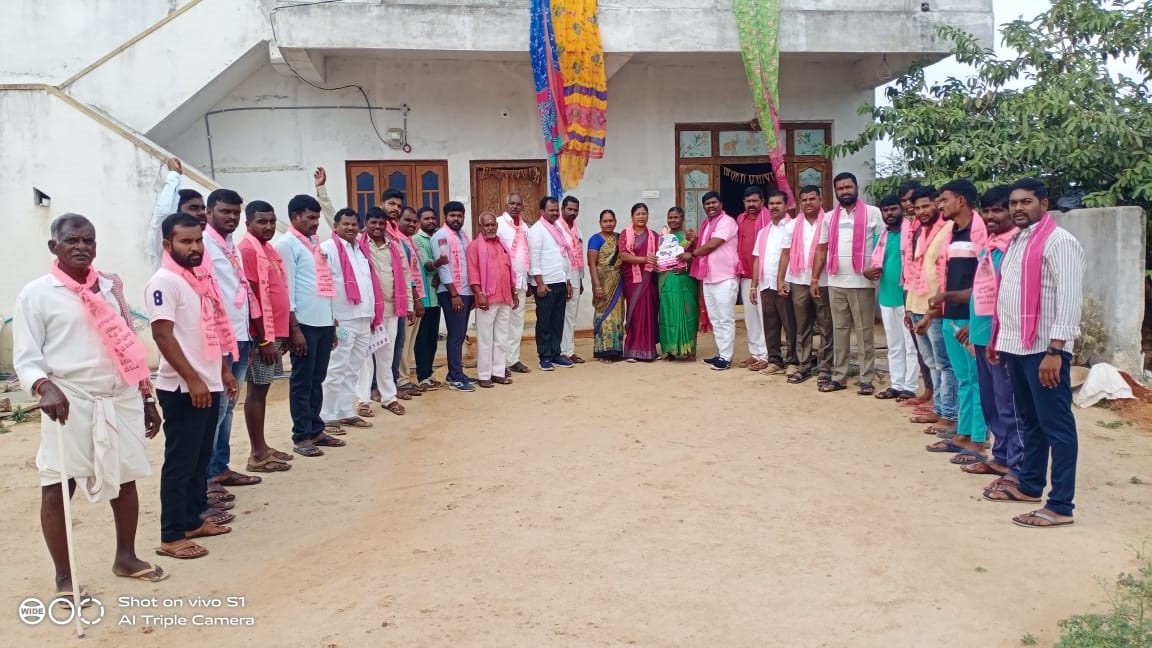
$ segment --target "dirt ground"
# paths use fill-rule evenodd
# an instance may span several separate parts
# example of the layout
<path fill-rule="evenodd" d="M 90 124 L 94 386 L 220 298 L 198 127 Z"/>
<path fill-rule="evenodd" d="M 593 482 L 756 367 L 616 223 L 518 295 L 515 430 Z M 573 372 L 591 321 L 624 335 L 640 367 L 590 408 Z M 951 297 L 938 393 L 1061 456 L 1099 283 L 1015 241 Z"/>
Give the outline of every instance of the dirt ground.
<path fill-rule="evenodd" d="M 266 476 L 263 485 L 239 488 L 233 534 L 203 541 L 212 555 L 188 563 L 156 557 L 161 439 L 151 443 L 155 476 L 141 482 L 140 556 L 161 563 L 173 576 L 156 585 L 115 578 L 110 572 L 113 539 L 109 508 L 76 501 L 81 579 L 107 611 L 83 645 L 95 647 L 236 645 L 290 647 L 786 646 L 1018 646 L 1026 632 L 1051 646 L 1060 618 L 1102 608 L 1108 582 L 1134 565 L 1134 553 L 1152 536 L 1152 434 L 1104 409 L 1077 410 L 1081 437 L 1077 527 L 1045 531 L 1016 528 L 1009 519 L 1028 507 L 982 501 L 983 478 L 963 474 L 943 456 L 924 452 L 925 437 L 895 405 L 845 392 L 817 395 L 813 381 L 801 386 L 738 369 L 716 374 L 702 364 L 589 364 L 516 378 L 516 385 L 464 394 L 442 391 L 414 400 L 402 419 L 380 411 L 374 429 L 349 432 L 349 445 L 316 459 L 297 457 L 290 472 Z M 34 458 L 39 428 L 27 423 L 0 437 L 0 550 L 6 557 L 0 589 L 0 635 L 7 646 L 68 645 L 69 627 L 22 625 L 15 612 L 25 596 L 51 596 L 51 566 L 40 535 Z M 145 626 L 147 613 L 194 622 L 195 615 L 252 619 L 253 627 Z M 288 412 L 281 383 L 268 435 L 280 448 L 288 448 Z M 232 456 L 247 457 L 247 441 L 238 407 Z M 184 607 L 159 609 L 119 605 L 126 595 Z M 223 608 L 196 609 L 201 600 L 222 602 Z M 227 597 L 243 597 L 243 607 L 227 608 Z M 711 336 L 702 336 L 702 358 L 711 350 Z M 592 358 L 585 340 L 578 352 Z"/>

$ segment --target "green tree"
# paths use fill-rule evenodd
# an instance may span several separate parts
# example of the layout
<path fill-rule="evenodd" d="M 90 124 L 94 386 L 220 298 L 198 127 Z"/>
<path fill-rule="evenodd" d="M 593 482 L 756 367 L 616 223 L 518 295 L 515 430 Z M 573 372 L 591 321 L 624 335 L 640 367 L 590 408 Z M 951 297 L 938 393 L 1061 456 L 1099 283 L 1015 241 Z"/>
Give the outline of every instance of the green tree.
<path fill-rule="evenodd" d="M 1056 196 L 1082 192 L 1086 206 L 1141 205 L 1147 212 L 1152 205 L 1152 87 L 1152 4 L 1145 0 L 1054 0 L 1050 9 L 1032 19 L 1011 21 L 1000 28 L 1001 39 L 1012 54 L 1003 58 L 980 46 L 973 35 L 949 26 L 937 26 L 937 34 L 953 43 L 955 59 L 975 70 L 969 79 L 952 78 L 928 85 L 922 67 L 911 68 L 885 91 L 891 106 L 862 105 L 860 112 L 874 118 L 859 137 L 829 147 L 829 156 L 838 157 L 854 153 L 885 136 L 894 144 L 910 175 L 938 184 L 956 177 L 968 177 L 982 188 L 1027 176 L 1043 178 Z M 901 178 L 881 175 L 870 191 L 874 196 L 891 192 Z M 1115 75 L 1108 69 L 1117 60 L 1137 69 L 1134 76 Z"/>

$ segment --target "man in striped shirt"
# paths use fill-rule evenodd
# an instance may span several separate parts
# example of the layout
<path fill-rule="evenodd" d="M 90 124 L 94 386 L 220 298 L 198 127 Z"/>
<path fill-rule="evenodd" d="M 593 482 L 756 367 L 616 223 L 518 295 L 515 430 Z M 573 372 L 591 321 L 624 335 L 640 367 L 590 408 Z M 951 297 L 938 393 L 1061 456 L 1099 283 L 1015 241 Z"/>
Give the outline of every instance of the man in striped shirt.
<path fill-rule="evenodd" d="M 1074 339 L 1079 335 L 1082 304 L 1082 276 L 1085 269 L 1085 256 L 1081 245 L 1069 232 L 1057 226 L 1048 212 L 1048 192 L 1043 182 L 1029 178 L 1014 183 L 1008 206 L 1019 231 L 1008 247 L 1001 266 L 1002 277 L 996 304 L 996 328 L 987 355 L 990 363 L 1006 363 L 1023 428 L 1024 455 L 1018 483 L 984 491 L 984 497 L 989 500 L 1040 503 L 1051 459 L 1052 486 L 1044 508 L 1012 518 L 1016 525 L 1032 528 L 1049 528 L 1072 525 L 1078 442 L 1075 420 L 1071 410 L 1070 368 Z"/>

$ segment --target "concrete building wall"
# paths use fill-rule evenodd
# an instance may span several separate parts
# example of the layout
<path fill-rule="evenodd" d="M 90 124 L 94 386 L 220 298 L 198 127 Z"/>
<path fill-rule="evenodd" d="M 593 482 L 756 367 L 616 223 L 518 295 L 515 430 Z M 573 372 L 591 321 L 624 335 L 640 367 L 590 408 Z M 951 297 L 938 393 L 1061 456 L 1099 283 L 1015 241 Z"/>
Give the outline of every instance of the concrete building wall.
<path fill-rule="evenodd" d="M 345 160 L 397 159 L 448 160 L 450 197 L 470 205 L 470 161 L 540 159 L 544 150 L 536 113 L 529 65 L 519 62 L 487 62 L 468 59 L 396 62 L 359 58 L 329 59 L 327 73 L 331 84 L 361 83 L 375 105 L 410 105 L 408 125 L 411 155 L 390 149 L 375 138 L 365 111 L 319 111 L 233 112 L 211 116 L 212 140 L 217 183 L 238 190 L 246 200 L 264 199 L 282 211 L 293 194 L 312 191 L 311 171 L 318 164 L 329 169 L 329 193 L 338 206 L 347 204 L 344 168 Z M 748 122 L 754 115 L 740 58 L 733 55 L 703 57 L 703 64 L 690 65 L 681 57 L 668 64 L 657 54 L 631 61 L 609 81 L 609 134 L 605 158 L 591 162 L 583 182 L 571 192 L 582 199 L 583 215 L 579 221 L 586 238 L 598 230 L 594 215 L 608 207 L 622 214 L 647 191 L 659 191 L 659 198 L 647 199 L 655 227 L 662 225 L 666 210 L 676 202 L 675 124 L 693 122 Z M 855 110 L 872 92 L 853 89 L 847 81 L 852 67 L 815 64 L 784 67 L 781 74 L 782 120 L 832 122 L 833 141 L 856 135 L 866 122 Z M 246 80 L 216 108 L 251 106 L 364 105 L 358 92 L 324 93 L 266 68 Z M 210 168 L 204 123 L 197 123 L 166 145 L 189 164 L 204 170 Z M 868 164 L 874 153 L 869 149 L 836 164 L 836 170 L 854 171 L 865 184 L 872 176 Z M 379 129 L 401 126 L 397 112 L 375 113 Z M 591 327 L 590 291 L 580 309 L 580 326 Z"/>
<path fill-rule="evenodd" d="M 27 282 L 48 272 L 51 257 L 47 248 L 50 222 L 61 213 L 74 212 L 88 216 L 97 227 L 98 253 L 95 267 L 123 275 L 129 304 L 138 311 L 142 311 L 144 283 L 152 273 L 143 249 L 144 227 L 150 217 L 163 176 L 161 160 L 58 98 L 42 92 L 0 92 L 0 138 L 4 151 L 19 151 L 18 155 L 0 154 L 0 211 L 8 220 L 2 245 L 4 271 L 0 276 L 0 371 L 11 370 L 11 316 L 16 295 Z M 51 206 L 41 208 L 33 204 L 33 187 L 51 196 Z M 184 186 L 204 190 L 187 178 Z"/>
<path fill-rule="evenodd" d="M 1141 331 L 1145 308 L 1145 214 L 1137 207 L 1115 208 L 1085 209 L 1053 214 L 1059 224 L 1075 236 L 1083 246 L 1087 261 L 1083 284 L 1084 299 L 1096 301 L 1099 310 L 1097 325 L 1102 326 L 1104 337 L 1104 350 L 1101 357 L 1089 358 L 1090 362 L 1106 362 L 1139 378 L 1144 373 L 1141 346 Z"/>

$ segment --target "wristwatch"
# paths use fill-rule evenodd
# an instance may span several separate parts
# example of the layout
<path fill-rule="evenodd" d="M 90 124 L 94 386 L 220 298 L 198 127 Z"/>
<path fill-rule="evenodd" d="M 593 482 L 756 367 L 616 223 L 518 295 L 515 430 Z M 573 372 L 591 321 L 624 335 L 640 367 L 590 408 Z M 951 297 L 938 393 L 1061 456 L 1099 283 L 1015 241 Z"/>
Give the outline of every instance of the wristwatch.
<path fill-rule="evenodd" d="M 1046 354 L 1052 356 L 1057 356 L 1063 354 L 1064 350 L 1051 346 L 1047 348 Z"/>

